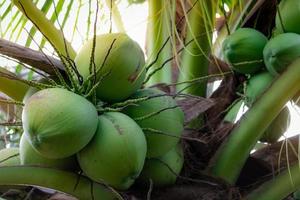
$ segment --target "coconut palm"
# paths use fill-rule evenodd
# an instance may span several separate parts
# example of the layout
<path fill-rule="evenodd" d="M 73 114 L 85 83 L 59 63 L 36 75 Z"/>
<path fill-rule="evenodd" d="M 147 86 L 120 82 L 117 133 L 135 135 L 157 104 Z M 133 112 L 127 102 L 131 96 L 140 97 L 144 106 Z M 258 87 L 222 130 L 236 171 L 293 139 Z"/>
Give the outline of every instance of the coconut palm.
<path fill-rule="evenodd" d="M 104 182 L 93 181 L 78 172 L 70 172 L 57 169 L 25 165 L 7 166 L 0 166 L 0 185 L 31 185 L 45 187 L 69 194 L 79 199 L 145 199 L 239 199 L 283 199 L 295 192 L 300 185 L 300 177 L 298 161 L 298 137 L 288 138 L 277 143 L 278 138 L 267 145 L 257 142 L 266 132 L 272 130 L 272 121 L 279 121 L 288 122 L 288 113 L 279 119 L 279 115 L 288 101 L 297 97 L 300 67 L 300 61 L 295 59 L 282 74 L 277 76 L 255 96 L 252 103 L 247 105 L 247 85 L 252 75 L 238 73 L 234 71 L 228 58 L 223 54 L 222 47 L 224 40 L 235 33 L 239 28 L 246 27 L 260 31 L 267 39 L 279 33 L 273 32 L 275 25 L 275 15 L 280 18 L 277 1 L 253 0 L 147 0 L 128 0 L 128 6 L 135 6 L 139 4 L 148 4 L 148 14 L 145 52 L 147 59 L 143 69 L 147 72 L 142 87 L 154 87 L 163 91 L 174 99 L 184 112 L 185 130 L 180 138 L 184 151 L 184 166 L 179 174 L 164 162 L 157 162 L 167 158 L 161 157 L 148 159 L 147 163 L 156 163 L 158 167 L 169 173 L 170 179 L 176 181 L 166 187 L 157 187 L 155 180 L 150 178 L 148 183 L 144 179 L 144 188 L 137 183 L 126 191 L 118 191 Z M 105 77 L 97 77 L 96 68 L 93 64 L 94 55 L 90 57 L 90 75 L 84 80 L 78 71 L 76 57 L 80 47 L 90 38 L 93 55 L 96 44 L 96 36 L 101 32 L 126 32 L 122 16 L 118 8 L 120 2 L 113 0 L 66 1 L 62 0 L 16 0 L 8 1 L 0 0 L 1 24 L 0 54 L 8 66 L 0 68 L 0 77 L 1 135 L 0 142 L 18 146 L 18 140 L 22 133 L 21 113 L 29 91 L 58 87 L 65 88 L 84 97 L 97 106 L 99 113 L 110 111 L 118 111 L 129 105 L 140 103 L 135 98 L 111 104 L 97 100 L 96 88 Z M 249 109 L 239 121 L 237 114 L 245 103 Z M 108 30 L 100 30 L 104 22 L 110 25 Z M 108 47 L 107 56 L 114 44 L 114 40 Z M 215 84 L 221 84 L 216 90 L 212 89 Z M 16 156 L 10 154 L 4 161 Z M 162 131 L 156 133 L 168 135 Z M 104 10 L 108 10 L 107 14 L 103 14 Z M 48 190 L 44 196 L 50 195 Z"/>

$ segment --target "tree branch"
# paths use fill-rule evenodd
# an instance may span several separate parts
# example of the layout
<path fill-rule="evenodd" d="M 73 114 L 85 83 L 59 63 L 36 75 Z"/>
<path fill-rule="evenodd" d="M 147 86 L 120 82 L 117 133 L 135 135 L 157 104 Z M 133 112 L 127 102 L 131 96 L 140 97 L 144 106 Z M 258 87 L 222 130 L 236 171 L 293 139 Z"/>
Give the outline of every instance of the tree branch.
<path fill-rule="evenodd" d="M 35 68 L 43 71 L 51 75 L 55 75 L 53 68 L 54 67 L 58 68 L 59 70 L 64 71 L 64 67 L 61 61 L 53 57 L 47 55 L 47 56 L 41 52 L 30 49 L 9 41 L 2 39 L 0 39 L 0 54 L 4 55 L 17 60 L 21 62 L 29 65 Z"/>

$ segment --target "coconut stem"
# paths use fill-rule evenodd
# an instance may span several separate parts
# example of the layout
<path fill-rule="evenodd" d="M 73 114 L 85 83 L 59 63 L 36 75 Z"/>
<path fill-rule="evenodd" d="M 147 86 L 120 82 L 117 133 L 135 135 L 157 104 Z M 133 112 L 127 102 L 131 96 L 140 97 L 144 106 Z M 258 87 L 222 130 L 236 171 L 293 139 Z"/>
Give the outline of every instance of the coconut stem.
<path fill-rule="evenodd" d="M 106 0 L 107 7 L 108 7 L 111 13 L 116 26 L 119 32 L 125 32 L 125 30 L 121 15 L 119 11 L 118 7 L 115 2 L 115 0 Z"/>
<path fill-rule="evenodd" d="M 194 5 L 192 9 L 187 16 L 186 12 L 187 22 L 187 30 L 186 41 L 189 41 L 193 39 L 193 42 L 184 50 L 182 55 L 181 70 L 179 77 L 179 81 L 184 81 L 192 79 L 199 77 L 203 77 L 207 76 L 208 72 L 209 60 L 209 54 L 211 50 L 212 36 L 212 31 L 214 28 L 214 21 L 217 3 L 216 1 L 207 0 L 203 1 L 192 0 L 190 5 Z M 192 86 L 187 88 L 186 93 L 199 96 L 206 97 L 206 88 L 207 82 L 203 80 L 203 82 Z M 179 90 L 186 85 L 180 85 Z M 181 6 L 184 6 L 183 2 Z"/>
<path fill-rule="evenodd" d="M 300 185 L 300 167 L 298 163 L 297 163 L 284 171 L 270 181 L 266 182 L 258 188 L 253 191 L 248 195 L 247 195 L 245 199 L 248 200 L 271 200 L 269 199 L 276 200 L 280 200 L 285 198 L 290 194 L 295 191 L 299 189 Z"/>
<path fill-rule="evenodd" d="M 254 146 L 267 128 L 279 113 L 288 101 L 296 94 L 299 89 L 300 75 L 300 59 L 298 59 L 290 65 L 285 72 L 280 75 L 272 84 L 264 94 L 254 103 L 252 108 L 242 117 L 239 124 L 235 127 L 227 140 L 221 146 L 212 160 L 212 167 L 210 170 L 213 175 L 221 178 L 231 184 L 234 184 L 238 177 L 242 168 Z"/>
<path fill-rule="evenodd" d="M 80 177 L 80 175 L 70 172 L 55 169 L 38 167 L 20 166 L 11 166 L 9 167 L 0 167 L 0 185 L 31 185 L 44 187 L 54 189 L 71 195 L 81 200 L 103 199 L 108 200 L 112 200 L 117 198 L 115 192 L 111 191 L 103 185 L 94 182 L 90 180 L 85 177 Z"/>
<path fill-rule="evenodd" d="M 173 5 L 172 1 L 168 0 L 160 1 L 162 0 L 148 0 L 149 8 L 149 16 L 147 28 L 147 49 L 148 61 L 150 64 L 153 60 L 157 61 L 151 67 L 148 74 L 150 74 L 158 68 L 167 60 L 172 56 L 172 47 L 170 41 L 166 44 L 164 43 L 169 39 L 171 31 L 171 18 L 174 14 L 171 10 Z M 172 78 L 171 74 L 171 64 L 170 62 L 165 65 L 163 69 L 159 71 L 156 71 L 154 75 L 151 75 L 151 80 L 146 84 L 151 85 L 162 82 L 167 83 L 171 83 Z M 157 56 L 158 52 L 160 54 L 158 58 Z"/>

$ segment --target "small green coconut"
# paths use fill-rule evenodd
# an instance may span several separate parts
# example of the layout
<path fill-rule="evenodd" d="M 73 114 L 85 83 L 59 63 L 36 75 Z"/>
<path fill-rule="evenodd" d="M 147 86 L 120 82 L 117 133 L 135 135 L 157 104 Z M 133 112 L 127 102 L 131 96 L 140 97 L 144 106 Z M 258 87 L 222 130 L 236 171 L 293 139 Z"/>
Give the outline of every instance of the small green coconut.
<path fill-rule="evenodd" d="M 20 165 L 20 159 L 19 152 L 19 148 L 5 148 L 0 150 L 0 167 L 5 166 L 11 166 Z"/>
<path fill-rule="evenodd" d="M 261 142 L 273 143 L 277 142 L 280 137 L 285 133 L 290 124 L 290 118 L 291 118 L 289 110 L 287 107 L 284 107 L 283 109 L 272 122 L 269 126 L 267 130 L 265 131 L 263 135 L 260 139 Z"/>
<path fill-rule="evenodd" d="M 270 40 L 266 45 L 263 52 L 264 56 L 264 60 L 266 67 L 271 74 L 273 75 L 277 75 L 284 71 L 288 65 L 292 63 L 296 58 L 300 57 L 300 35 L 299 35 L 295 33 L 285 33 L 283 34 L 277 35 L 277 36 L 271 39 Z"/>
<path fill-rule="evenodd" d="M 222 50 L 226 61 L 232 66 L 233 70 L 243 74 L 252 74 L 259 71 L 264 67 L 263 56 L 263 50 L 267 42 L 267 38 L 263 34 L 256 30 L 251 28 L 240 28 L 226 38 L 223 43 Z"/>
<path fill-rule="evenodd" d="M 65 158 L 75 154 L 85 146 L 86 146 L 96 132 L 98 121 L 97 111 L 93 104 L 91 103 L 83 97 L 64 89 L 56 88 L 51 88 L 49 89 L 41 90 L 33 95 L 27 100 L 23 109 L 22 115 L 23 129 L 29 141 L 33 148 L 45 157 L 55 159 Z"/>
<path fill-rule="evenodd" d="M 25 134 L 24 133 L 21 137 L 20 142 L 20 160 L 22 165 L 34 165 L 39 166 L 56 168 L 61 169 L 72 170 L 77 169 L 78 164 L 77 163 L 76 156 L 72 156 L 67 158 L 59 159 L 51 159 L 44 157 L 33 148 L 28 141 Z"/>
<path fill-rule="evenodd" d="M 114 102 L 120 101 L 126 99 L 138 89 L 140 88 L 145 77 L 146 72 L 144 67 L 145 63 L 145 60 L 143 52 L 139 45 L 127 35 L 123 33 L 110 33 L 96 36 L 96 43 L 94 57 L 94 62 L 96 67 L 98 80 L 101 80 L 96 92 L 98 97 L 103 101 Z M 91 74 L 90 69 L 93 65 L 90 66 L 92 54 L 93 40 L 89 40 L 81 49 L 78 53 L 75 59 L 76 66 L 78 70 L 85 80 Z"/>
<path fill-rule="evenodd" d="M 146 100 L 127 107 L 125 108 L 123 112 L 135 120 L 143 130 L 146 136 L 147 144 L 147 157 L 155 157 L 162 156 L 176 146 L 178 142 L 183 131 L 183 125 L 184 115 L 182 110 L 177 106 L 176 101 L 172 97 L 168 96 L 163 92 L 156 89 L 150 88 L 137 91 L 131 98 L 152 97 L 157 96 L 157 97 Z"/>
<path fill-rule="evenodd" d="M 126 115 L 118 112 L 107 112 L 99 117 L 99 122 L 97 132 L 91 142 L 82 150 L 77 155 L 79 164 L 84 173 L 90 178 L 95 181 L 106 183 L 117 189 L 124 190 L 128 189 L 139 175 L 143 167 L 146 155 L 147 146 L 145 137 L 143 132 L 136 122 Z"/>
<path fill-rule="evenodd" d="M 171 185 L 175 183 L 178 175 L 179 175 L 181 170 L 183 166 L 184 160 L 183 151 L 181 145 L 178 144 L 175 148 L 171 149 L 169 152 L 162 156 L 155 158 L 146 159 L 144 167 L 138 179 L 138 181 L 142 183 L 142 184 L 149 185 L 150 178 L 153 182 L 153 186 L 159 187 Z"/>
<path fill-rule="evenodd" d="M 299 25 L 300 21 L 300 1 L 298 0 L 281 0 L 278 6 L 278 9 L 276 15 L 276 28 L 282 32 L 291 32 L 300 34 L 300 29 Z"/>
<path fill-rule="evenodd" d="M 272 83 L 274 79 L 274 77 L 268 72 L 262 72 L 260 73 L 255 75 L 250 78 L 247 83 L 246 88 L 245 97 L 246 95 L 246 102 L 245 100 L 246 105 L 251 106 L 258 97 L 263 94 L 266 90 Z"/>

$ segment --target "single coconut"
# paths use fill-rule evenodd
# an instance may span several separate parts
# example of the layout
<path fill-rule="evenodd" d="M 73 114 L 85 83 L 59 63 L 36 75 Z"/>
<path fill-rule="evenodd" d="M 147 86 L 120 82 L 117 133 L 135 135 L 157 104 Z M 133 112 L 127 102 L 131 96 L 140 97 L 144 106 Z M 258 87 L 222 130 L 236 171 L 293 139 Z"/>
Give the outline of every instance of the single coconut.
<path fill-rule="evenodd" d="M 93 104 L 83 97 L 64 89 L 56 88 L 51 88 L 49 89 L 42 90 L 32 95 L 26 102 L 22 114 L 23 129 L 29 141 L 33 148 L 45 157 L 54 159 L 65 158 L 75 154 L 85 146 L 86 146 L 96 132 L 98 121 L 97 111 Z"/>
<path fill-rule="evenodd" d="M 150 179 L 153 181 L 153 185 L 159 187 L 171 185 L 175 183 L 178 175 L 179 175 L 182 168 L 183 167 L 184 159 L 182 147 L 178 144 L 175 148 L 171 149 L 169 152 L 162 156 L 155 158 L 146 159 L 144 167 L 138 179 L 139 182 L 149 185 Z"/>
<path fill-rule="evenodd" d="M 56 168 L 61 169 L 73 170 L 78 168 L 77 159 L 76 161 L 76 156 L 72 156 L 67 158 L 59 159 L 50 159 L 43 156 L 35 150 L 34 149 L 30 144 L 27 139 L 25 134 L 24 133 L 21 137 L 20 142 L 20 160 L 22 165 L 34 165 L 39 166 Z"/>
<path fill-rule="evenodd" d="M 124 190 L 128 189 L 139 175 L 143 167 L 146 155 L 147 146 L 145 137 L 143 132 L 136 122 L 126 115 L 118 112 L 108 112 L 99 116 L 99 122 L 97 131 L 92 141 L 82 150 L 77 155 L 79 164 L 84 173 L 90 178 L 95 181 L 106 183 L 117 189 Z"/>
<path fill-rule="evenodd" d="M 94 54 L 92 56 L 93 43 L 93 39 L 89 40 L 81 49 L 78 53 L 75 59 L 76 67 L 85 80 L 91 75 L 95 69 L 97 72 L 97 79 L 100 83 L 96 91 L 98 97 L 103 101 L 114 102 L 120 101 L 126 99 L 138 89 L 140 88 L 145 77 L 146 72 L 144 67 L 145 63 L 144 53 L 138 44 L 127 35 L 123 33 L 112 33 L 108 34 L 104 34 L 96 36 L 95 41 L 96 41 Z"/>
<path fill-rule="evenodd" d="M 183 112 L 177 105 L 176 101 L 171 97 L 167 95 L 163 92 L 159 90 L 150 88 L 137 91 L 131 98 L 135 99 L 145 97 L 154 97 L 147 100 L 136 103 L 125 108 L 123 112 L 132 118 L 142 127 L 146 137 L 147 143 L 147 157 L 157 157 L 163 155 L 175 147 L 178 142 L 183 131 L 183 124 L 184 116 Z"/>
<path fill-rule="evenodd" d="M 236 71 L 240 73 L 247 74 L 252 74 L 259 71 L 264 67 L 263 56 L 263 50 L 267 42 L 267 38 L 263 34 L 256 30 L 251 28 L 240 28 L 226 38 L 223 43 L 222 49 L 225 59 L 232 67 Z"/>

